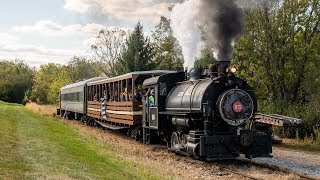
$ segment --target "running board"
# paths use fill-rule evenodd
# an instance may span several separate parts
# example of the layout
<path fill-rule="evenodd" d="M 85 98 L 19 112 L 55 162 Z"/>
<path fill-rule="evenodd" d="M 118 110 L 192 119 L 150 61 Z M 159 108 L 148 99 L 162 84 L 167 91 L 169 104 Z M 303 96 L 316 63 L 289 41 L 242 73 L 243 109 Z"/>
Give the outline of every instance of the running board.
<path fill-rule="evenodd" d="M 113 130 L 118 130 L 127 129 L 130 127 L 128 126 L 118 126 L 110 124 L 105 123 L 98 121 L 94 121 L 97 123 L 101 126 L 105 128 L 107 128 Z"/>

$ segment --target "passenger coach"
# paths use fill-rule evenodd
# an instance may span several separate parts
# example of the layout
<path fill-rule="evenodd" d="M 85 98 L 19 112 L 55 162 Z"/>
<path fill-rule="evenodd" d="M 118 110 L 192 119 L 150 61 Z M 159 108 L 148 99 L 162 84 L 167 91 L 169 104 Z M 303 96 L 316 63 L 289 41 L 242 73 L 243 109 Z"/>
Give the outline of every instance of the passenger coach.
<path fill-rule="evenodd" d="M 57 114 L 60 115 L 70 118 L 78 119 L 82 117 L 82 116 L 86 114 L 86 106 L 87 96 L 86 91 L 87 83 L 93 81 L 104 79 L 103 77 L 95 77 L 97 78 L 93 78 L 86 80 L 78 82 L 65 86 L 60 89 L 60 102 L 59 107 L 61 107 L 57 110 Z"/>

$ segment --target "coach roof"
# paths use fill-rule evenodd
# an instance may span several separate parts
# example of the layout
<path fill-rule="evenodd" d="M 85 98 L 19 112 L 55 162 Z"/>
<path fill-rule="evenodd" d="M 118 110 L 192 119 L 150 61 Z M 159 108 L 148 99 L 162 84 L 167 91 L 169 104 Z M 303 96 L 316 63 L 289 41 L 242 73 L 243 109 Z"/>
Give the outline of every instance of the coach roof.
<path fill-rule="evenodd" d="M 115 77 L 110 78 L 106 78 L 93 81 L 88 82 L 88 85 L 91 85 L 104 83 L 116 81 L 126 79 L 133 78 L 134 76 L 145 75 L 160 75 L 172 73 L 174 73 L 177 71 L 160 70 L 155 70 L 151 71 L 141 71 L 133 72 L 126 74 Z"/>
<path fill-rule="evenodd" d="M 61 90 L 65 90 L 71 88 L 82 86 L 84 86 L 86 83 L 99 80 L 106 79 L 106 77 L 95 77 L 93 78 L 92 78 L 85 80 L 70 84 L 65 86 L 61 88 Z"/>

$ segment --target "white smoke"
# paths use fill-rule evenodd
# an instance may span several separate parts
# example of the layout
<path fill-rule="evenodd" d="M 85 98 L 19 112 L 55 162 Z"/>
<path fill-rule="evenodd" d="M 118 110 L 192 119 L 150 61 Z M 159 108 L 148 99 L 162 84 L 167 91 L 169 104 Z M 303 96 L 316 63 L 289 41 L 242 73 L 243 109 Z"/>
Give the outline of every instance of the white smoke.
<path fill-rule="evenodd" d="M 182 48 L 182 52 L 184 57 L 184 67 L 191 68 L 195 65 L 194 64 L 196 58 L 200 53 L 200 35 L 198 27 L 196 23 L 196 15 L 197 11 L 194 9 L 198 6 L 197 3 L 200 0 L 188 0 L 181 4 L 176 4 L 172 10 L 171 15 L 171 26 L 173 30 L 173 35 L 178 39 L 179 43 Z"/>

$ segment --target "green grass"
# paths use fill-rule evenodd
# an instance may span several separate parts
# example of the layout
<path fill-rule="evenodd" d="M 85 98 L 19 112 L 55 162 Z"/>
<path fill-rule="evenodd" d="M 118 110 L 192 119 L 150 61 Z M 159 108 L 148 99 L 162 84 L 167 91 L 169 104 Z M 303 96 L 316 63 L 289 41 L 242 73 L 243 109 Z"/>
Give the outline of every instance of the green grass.
<path fill-rule="evenodd" d="M 274 145 L 277 147 L 283 148 L 296 150 L 301 151 L 306 151 L 316 153 L 320 153 L 320 144 L 319 140 L 315 141 L 310 140 L 312 139 L 307 139 L 307 138 L 303 140 L 297 140 L 285 141 L 282 143 L 278 145 Z"/>
<path fill-rule="evenodd" d="M 138 167 L 132 162 L 127 161 L 121 158 L 116 149 L 112 146 L 96 139 L 97 138 L 82 133 L 74 127 L 65 123 L 61 120 L 37 115 L 29 111 L 23 106 L 1 102 L 0 103 L 0 178 L 8 179 L 32 179 L 36 178 L 63 179 L 155 179 L 157 178 L 144 167 Z"/>

